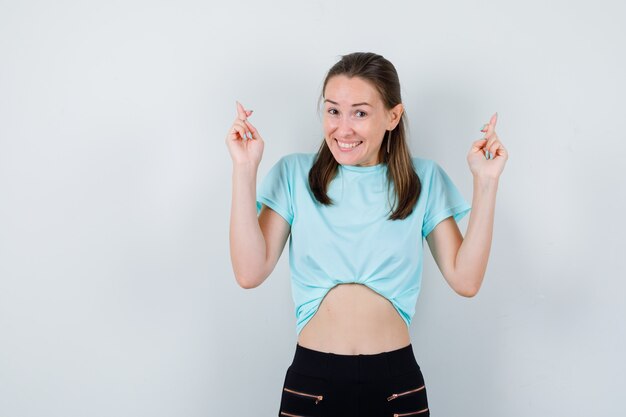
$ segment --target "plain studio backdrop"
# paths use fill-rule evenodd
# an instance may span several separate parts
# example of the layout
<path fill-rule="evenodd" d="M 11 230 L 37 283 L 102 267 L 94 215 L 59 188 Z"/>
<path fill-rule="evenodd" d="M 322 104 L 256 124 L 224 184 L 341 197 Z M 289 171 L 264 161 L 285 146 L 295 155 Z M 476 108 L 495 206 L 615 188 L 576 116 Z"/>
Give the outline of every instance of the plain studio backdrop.
<path fill-rule="evenodd" d="M 410 331 L 416 357 L 425 376 L 432 416 L 621 416 L 626 385 L 624 275 L 624 192 L 626 31 L 623 1 L 306 1 L 255 2 L 161 1 L 5 1 L 0 1 L 0 415 L 4 417 L 265 416 L 277 415 L 283 380 L 296 346 L 295 320 L 286 250 L 266 283 L 247 291 L 237 285 L 230 265 L 228 237 L 232 165 L 224 138 L 236 114 L 235 99 L 254 111 L 250 119 L 266 141 L 258 182 L 281 156 L 294 152 L 315 152 L 323 137 L 316 105 L 325 73 L 344 53 L 369 50 L 386 56 L 398 69 L 409 123 L 411 153 L 440 162 L 470 203 L 473 181 L 465 157 L 493 112 L 499 112 L 497 132 L 511 154 L 499 183 L 492 250 L 482 288 L 474 299 L 459 297 L 447 286 L 426 245 L 423 285 Z M 459 224 L 465 234 L 469 215 Z"/>

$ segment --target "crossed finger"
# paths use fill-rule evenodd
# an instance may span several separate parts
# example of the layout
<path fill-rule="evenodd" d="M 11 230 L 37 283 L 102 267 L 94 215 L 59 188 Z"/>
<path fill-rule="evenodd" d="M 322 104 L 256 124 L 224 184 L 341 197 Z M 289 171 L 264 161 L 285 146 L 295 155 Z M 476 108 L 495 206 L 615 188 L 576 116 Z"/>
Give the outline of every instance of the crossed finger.
<path fill-rule="evenodd" d="M 237 101 L 236 100 L 237 108 L 238 118 L 243 121 L 247 120 L 247 118 L 251 115 L 253 111 L 251 110 L 245 110 L 245 109 L 242 104 Z"/>
<path fill-rule="evenodd" d="M 247 120 L 247 117 L 252 114 L 252 110 L 246 110 L 240 102 L 236 101 L 237 111 L 237 118 L 233 125 L 232 133 L 238 132 L 243 140 L 255 138 L 256 130 Z M 241 129 L 236 129 L 235 125 L 239 126 Z"/>
<path fill-rule="evenodd" d="M 473 149 L 480 150 L 484 150 L 486 159 L 492 159 L 496 155 L 500 155 L 504 152 L 506 152 L 506 150 L 495 133 L 491 139 L 484 138 L 474 141 L 473 145 Z"/>
<path fill-rule="evenodd" d="M 250 139 L 258 139 L 258 132 L 256 128 L 247 120 L 236 119 L 233 123 L 232 133 L 238 132 L 243 140 Z"/>
<path fill-rule="evenodd" d="M 492 159 L 496 152 L 498 148 L 502 146 L 496 133 L 494 132 L 491 137 L 487 141 L 485 148 L 491 155 L 488 159 Z"/>
<path fill-rule="evenodd" d="M 486 159 L 493 159 L 493 152 L 490 153 L 489 149 L 491 149 L 494 142 L 498 140 L 497 134 L 495 132 L 495 128 L 497 121 L 497 111 L 491 118 L 488 124 L 483 125 L 481 132 L 485 132 L 485 135 L 483 139 L 487 139 L 487 142 L 485 146 L 486 154 Z"/>
<path fill-rule="evenodd" d="M 485 138 L 489 138 L 494 132 L 497 121 L 497 111 L 491 118 L 489 122 L 490 123 L 485 124 L 482 129 L 481 131 L 486 133 L 485 134 Z"/>
<path fill-rule="evenodd" d="M 246 119 L 245 123 L 249 130 L 251 139 L 258 139 L 258 132 L 256 128 L 247 120 Z"/>
<path fill-rule="evenodd" d="M 496 138 L 492 143 L 485 146 L 485 148 L 489 150 L 487 152 L 491 151 L 491 158 L 489 159 L 493 159 L 495 155 L 502 156 L 506 156 L 507 151 L 499 140 L 499 139 Z"/>
<path fill-rule="evenodd" d="M 247 128 L 241 120 L 237 119 L 236 119 L 232 126 L 231 131 L 232 134 L 236 134 L 238 133 L 242 140 L 246 140 L 247 138 L 247 132 L 248 134 Z"/>

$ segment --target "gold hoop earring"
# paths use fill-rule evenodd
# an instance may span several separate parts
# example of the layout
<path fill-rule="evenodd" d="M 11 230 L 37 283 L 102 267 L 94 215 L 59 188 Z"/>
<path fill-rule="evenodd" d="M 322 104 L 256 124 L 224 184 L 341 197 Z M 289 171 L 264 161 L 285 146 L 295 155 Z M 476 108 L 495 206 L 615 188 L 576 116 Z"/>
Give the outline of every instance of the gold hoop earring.
<path fill-rule="evenodd" d="M 390 151 L 390 146 L 391 134 L 391 130 L 388 131 L 387 140 L 387 152 L 389 155 Z"/>

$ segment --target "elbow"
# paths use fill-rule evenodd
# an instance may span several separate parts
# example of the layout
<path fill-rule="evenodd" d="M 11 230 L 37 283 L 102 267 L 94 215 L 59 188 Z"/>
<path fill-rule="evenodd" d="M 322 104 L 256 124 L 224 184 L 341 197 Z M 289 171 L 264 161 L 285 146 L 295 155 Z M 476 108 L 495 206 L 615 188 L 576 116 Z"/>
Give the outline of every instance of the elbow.
<path fill-rule="evenodd" d="M 249 272 L 249 273 L 235 272 L 235 278 L 237 283 L 241 288 L 246 289 L 252 289 L 257 287 L 261 285 L 265 280 L 269 274 Z"/>
<path fill-rule="evenodd" d="M 235 277 L 237 283 L 241 288 L 246 289 L 252 289 L 258 287 L 261 283 L 257 280 L 254 279 L 238 276 Z"/>
<path fill-rule="evenodd" d="M 466 298 L 472 298 L 479 292 L 480 286 L 481 285 L 465 285 L 454 289 L 456 293 Z"/>
<path fill-rule="evenodd" d="M 233 260 L 232 263 L 233 272 L 237 283 L 242 289 L 252 289 L 261 285 L 272 272 L 273 268 L 267 260 L 265 262 L 258 260 L 247 260 L 237 261 Z"/>
<path fill-rule="evenodd" d="M 262 266 L 254 265 L 244 262 L 236 262 L 233 259 L 232 264 L 232 269 L 236 283 L 243 289 L 252 289 L 258 287 L 265 279 L 267 275 L 264 275 L 265 268 Z"/>
<path fill-rule="evenodd" d="M 242 288 L 245 289 L 252 289 L 257 287 L 248 281 L 242 279 L 238 279 L 238 277 L 236 280 L 238 285 Z"/>
<path fill-rule="evenodd" d="M 458 294 L 464 297 L 469 298 L 473 298 L 478 292 L 478 288 L 468 288 L 461 290 L 457 291 Z"/>
<path fill-rule="evenodd" d="M 452 287 L 457 294 L 466 298 L 472 298 L 477 295 L 480 289 L 483 279 L 483 275 L 475 275 L 475 274 L 463 271 L 457 271 L 452 276 L 449 281 Z"/>

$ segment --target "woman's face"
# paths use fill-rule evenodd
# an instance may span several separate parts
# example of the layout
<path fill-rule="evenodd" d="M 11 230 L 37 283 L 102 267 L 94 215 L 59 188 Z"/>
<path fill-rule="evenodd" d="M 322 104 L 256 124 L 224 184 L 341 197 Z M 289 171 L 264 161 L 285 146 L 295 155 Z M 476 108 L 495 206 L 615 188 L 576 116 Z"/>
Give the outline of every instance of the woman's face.
<path fill-rule="evenodd" d="M 400 119 L 403 105 L 399 104 L 391 110 L 386 110 L 378 92 L 370 83 L 361 78 L 338 75 L 330 78 L 327 83 L 324 94 L 324 110 L 323 125 L 325 141 L 337 162 L 343 165 L 352 165 L 367 166 L 379 164 L 378 155 L 383 140 L 387 131 L 395 128 Z"/>

